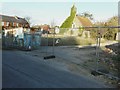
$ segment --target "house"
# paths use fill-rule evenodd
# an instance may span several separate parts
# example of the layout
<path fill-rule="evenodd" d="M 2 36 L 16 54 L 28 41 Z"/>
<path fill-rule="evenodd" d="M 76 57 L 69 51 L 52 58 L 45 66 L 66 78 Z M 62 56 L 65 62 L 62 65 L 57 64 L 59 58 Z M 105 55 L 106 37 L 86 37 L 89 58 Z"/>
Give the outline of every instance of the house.
<path fill-rule="evenodd" d="M 92 23 L 87 17 L 76 15 L 74 18 L 73 22 L 72 23 L 72 28 L 78 28 L 82 26 L 83 27 L 91 27 L 93 24 Z"/>
<path fill-rule="evenodd" d="M 24 19 L 26 18 L 21 18 L 16 16 L 12 16 L 0 15 L 0 17 L 2 21 L 2 26 L 6 28 L 10 28 L 21 27 L 29 27 L 29 23 Z"/>
<path fill-rule="evenodd" d="M 32 27 L 36 30 L 40 30 L 43 34 L 48 33 L 49 35 L 50 31 L 50 26 L 46 24 L 42 25 L 36 25 Z"/>
<path fill-rule="evenodd" d="M 40 41 L 41 37 L 39 32 L 35 32 L 35 31 L 32 27 L 31 29 L 29 24 L 25 19 L 25 18 L 18 17 L 16 16 L 12 16 L 0 15 L 0 19 L 2 22 L 2 30 L 4 34 L 3 36 L 4 42 L 3 40 L 4 46 L 8 47 L 11 46 L 17 46 L 24 47 L 26 49 L 31 49 L 31 47 L 36 47 L 40 45 Z"/>
<path fill-rule="evenodd" d="M 29 31 L 30 33 L 30 28 L 29 23 L 24 19 L 26 18 L 22 18 L 20 17 L 14 16 L 0 15 L 1 24 L 2 28 L 2 36 L 4 40 L 3 41 L 4 45 L 2 46 L 10 47 L 8 46 L 13 46 L 13 43 L 17 43 L 15 42 L 19 43 L 20 46 L 23 46 L 24 34 L 24 33 Z"/>
<path fill-rule="evenodd" d="M 41 31 L 42 29 L 43 34 L 48 33 L 49 35 L 50 31 L 50 26 L 46 24 L 42 25 L 40 25 Z"/>
<path fill-rule="evenodd" d="M 72 29 L 73 31 L 79 29 L 81 27 L 92 27 L 93 24 L 92 23 L 87 17 L 76 15 L 74 18 L 74 19 L 72 23 Z M 88 28 L 85 28 L 82 34 L 82 37 L 86 37 L 87 34 L 87 37 L 90 37 L 90 30 L 92 29 Z M 74 28 L 75 28 L 75 29 L 74 30 Z M 77 35 L 77 34 L 76 33 L 76 35 Z"/>
<path fill-rule="evenodd" d="M 75 6 L 74 4 L 71 9 L 70 16 L 65 20 L 61 26 L 61 28 L 70 28 L 69 32 L 70 31 L 71 32 L 72 30 L 73 34 L 78 35 L 78 31 L 77 33 L 73 33 L 75 32 L 81 27 L 91 27 L 93 25 L 89 18 L 83 16 L 77 15 L 77 8 Z M 82 36 L 85 37 L 86 33 L 89 38 L 90 36 L 90 31 L 89 30 L 91 29 L 84 29 Z"/>
<path fill-rule="evenodd" d="M 5 36 L 9 31 L 10 34 L 17 35 L 20 33 L 23 33 L 24 30 L 26 30 L 26 28 L 30 28 L 29 23 L 24 19 L 26 18 L 22 18 L 15 16 L 10 16 L 4 15 L 0 15 L 0 19 L 2 22 L 1 21 L 2 25 L 2 31 L 3 29 Z"/>

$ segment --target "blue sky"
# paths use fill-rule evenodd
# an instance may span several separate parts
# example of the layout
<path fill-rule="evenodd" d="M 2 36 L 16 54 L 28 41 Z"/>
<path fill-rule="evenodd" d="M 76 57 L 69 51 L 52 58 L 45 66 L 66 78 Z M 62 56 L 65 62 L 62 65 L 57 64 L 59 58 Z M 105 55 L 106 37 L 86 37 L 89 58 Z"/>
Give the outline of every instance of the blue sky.
<path fill-rule="evenodd" d="M 0 14 L 8 15 L 13 16 L 18 15 L 16 16 L 24 17 L 28 16 L 32 18 L 31 19 L 32 24 L 51 24 L 52 21 L 54 21 L 56 25 L 61 25 L 65 19 L 69 16 L 70 12 L 70 9 L 74 3 L 77 8 L 77 13 L 89 12 L 93 14 L 95 21 L 103 21 L 107 20 L 113 16 L 118 15 L 118 1 L 112 2 L 114 0 L 107 2 L 71 2 L 73 1 L 69 2 L 35 2 L 32 0 L 34 2 L 15 2 L 14 0 L 11 2 L 8 0 L 5 1 L 7 2 L 2 2 L 0 6 L 0 8 L 2 8 L 2 10 L 0 10 Z M 1 6 L 2 4 L 2 7 Z"/>

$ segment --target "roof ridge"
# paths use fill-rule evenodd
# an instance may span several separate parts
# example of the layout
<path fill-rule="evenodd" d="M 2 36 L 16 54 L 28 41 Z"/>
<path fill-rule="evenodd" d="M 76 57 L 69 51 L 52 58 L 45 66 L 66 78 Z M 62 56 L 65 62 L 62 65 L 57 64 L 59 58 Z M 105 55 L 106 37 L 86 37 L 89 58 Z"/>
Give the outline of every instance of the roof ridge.
<path fill-rule="evenodd" d="M 0 16 L 10 17 L 13 18 L 18 17 L 20 19 L 25 19 L 23 18 L 22 18 L 16 15 L 12 16 L 0 14 Z"/>

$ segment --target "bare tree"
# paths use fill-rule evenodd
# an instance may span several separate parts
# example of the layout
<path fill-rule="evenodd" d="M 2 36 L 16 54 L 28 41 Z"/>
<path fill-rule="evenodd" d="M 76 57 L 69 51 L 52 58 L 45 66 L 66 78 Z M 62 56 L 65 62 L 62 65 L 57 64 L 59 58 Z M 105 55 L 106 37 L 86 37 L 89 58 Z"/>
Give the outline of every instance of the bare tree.
<path fill-rule="evenodd" d="M 25 19 L 29 24 L 30 26 L 31 24 L 31 17 L 27 16 L 26 15 Z"/>
<path fill-rule="evenodd" d="M 56 24 L 54 20 L 54 18 L 51 22 L 51 28 L 54 28 Z"/>
<path fill-rule="evenodd" d="M 91 20 L 93 20 L 93 14 L 92 14 L 88 12 L 84 12 L 78 15 L 89 18 Z"/>

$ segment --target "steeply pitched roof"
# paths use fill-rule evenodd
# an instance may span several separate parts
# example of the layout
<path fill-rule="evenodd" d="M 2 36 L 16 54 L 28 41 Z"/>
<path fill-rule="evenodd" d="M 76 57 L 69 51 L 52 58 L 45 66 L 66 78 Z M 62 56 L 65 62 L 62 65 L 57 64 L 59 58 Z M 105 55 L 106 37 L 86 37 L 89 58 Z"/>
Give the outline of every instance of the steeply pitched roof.
<path fill-rule="evenodd" d="M 14 22 L 24 24 L 28 24 L 28 22 L 23 18 L 21 18 L 16 16 L 14 17 L 12 16 L 0 15 L 0 20 L 2 20 L 4 22 L 12 22 L 13 23 Z"/>
<path fill-rule="evenodd" d="M 80 16 L 76 16 L 81 23 L 82 25 L 87 27 L 88 26 L 92 26 L 93 24 L 92 23 L 88 18 Z"/>

